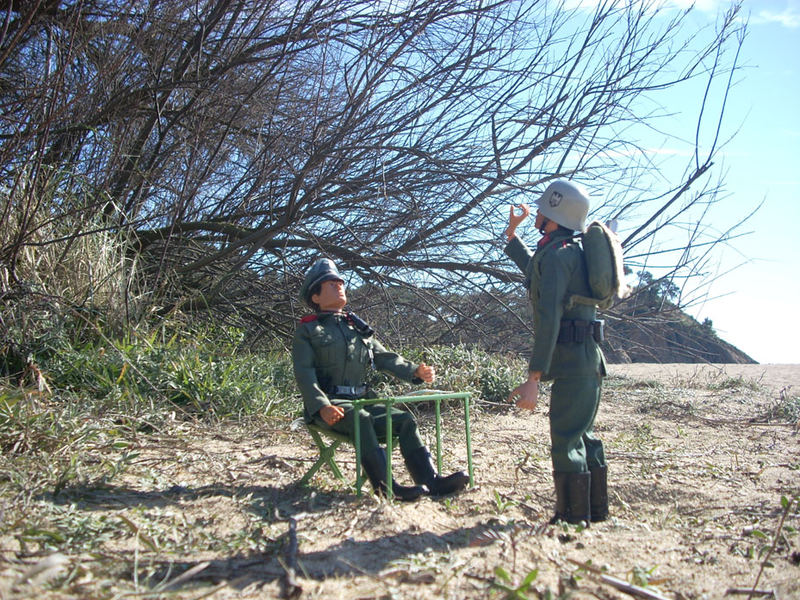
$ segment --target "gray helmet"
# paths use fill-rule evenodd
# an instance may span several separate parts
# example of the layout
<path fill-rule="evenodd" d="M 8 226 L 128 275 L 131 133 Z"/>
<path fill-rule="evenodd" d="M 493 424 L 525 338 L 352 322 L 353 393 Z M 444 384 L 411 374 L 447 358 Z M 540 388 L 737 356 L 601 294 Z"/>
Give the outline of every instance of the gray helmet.
<path fill-rule="evenodd" d="M 561 179 L 552 182 L 535 203 L 542 215 L 566 228 L 582 232 L 584 230 L 589 208 L 589 201 L 587 192 L 579 185 L 571 181 Z"/>
<path fill-rule="evenodd" d="M 318 284 L 331 280 L 344 281 L 340 275 L 336 265 L 329 259 L 323 258 L 316 261 L 308 271 L 300 290 L 300 296 L 303 301 L 310 304 L 310 298 L 312 289 Z"/>

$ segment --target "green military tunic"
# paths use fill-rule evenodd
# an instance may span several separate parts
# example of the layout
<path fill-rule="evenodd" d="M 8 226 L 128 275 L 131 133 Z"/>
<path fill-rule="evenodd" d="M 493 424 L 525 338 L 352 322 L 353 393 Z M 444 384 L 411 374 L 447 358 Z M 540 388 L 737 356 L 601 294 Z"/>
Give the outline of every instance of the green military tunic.
<path fill-rule="evenodd" d="M 533 309 L 535 338 L 529 364 L 529 371 L 541 371 L 543 380 L 552 380 L 550 418 L 553 471 L 570 473 L 583 472 L 605 464 L 602 442 L 593 434 L 593 425 L 599 401 L 602 377 L 606 374 L 605 361 L 601 350 L 591 334 L 587 334 L 581 342 L 558 342 L 562 321 L 571 320 L 590 322 L 596 320 L 596 307 L 583 304 L 568 306 L 569 298 L 574 294 L 591 297 L 582 248 L 573 239 L 573 231 L 560 227 L 540 242 L 536 252 L 532 252 L 523 241 L 516 236 L 506 245 L 505 252 L 525 274 Z"/>
<path fill-rule="evenodd" d="M 353 435 L 355 414 L 350 398 L 336 396 L 334 386 L 364 386 L 367 369 L 371 366 L 380 371 L 391 373 L 400 379 L 415 383 L 422 382 L 413 375 L 419 366 L 388 350 L 368 331 L 358 326 L 347 314 L 322 312 L 303 318 L 296 329 L 293 341 L 292 354 L 295 377 L 303 400 L 305 421 L 351 436 Z M 363 408 L 358 416 L 360 420 L 362 456 L 385 440 L 386 406 L 376 405 Z M 416 422 L 410 413 L 394 408 L 391 412 L 393 430 L 399 437 L 401 451 L 404 455 L 424 445 L 418 433 Z M 344 418 L 331 427 L 326 424 L 318 412 L 326 405 L 340 406 L 345 412 Z"/>

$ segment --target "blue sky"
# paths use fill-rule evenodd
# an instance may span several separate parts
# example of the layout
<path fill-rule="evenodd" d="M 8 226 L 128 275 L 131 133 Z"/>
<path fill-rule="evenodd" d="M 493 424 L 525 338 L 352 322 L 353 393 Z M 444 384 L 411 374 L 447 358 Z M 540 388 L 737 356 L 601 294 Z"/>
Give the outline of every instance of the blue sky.
<path fill-rule="evenodd" d="M 732 138 L 715 160 L 716 177 L 723 177 L 723 193 L 704 223 L 722 232 L 763 203 L 762 207 L 737 231 L 745 233 L 717 251 L 708 269 L 714 276 L 684 295 L 691 300 L 688 312 L 699 320 L 710 319 L 719 335 L 759 362 L 800 364 L 800 315 L 795 308 L 800 300 L 800 205 L 800 0 L 743 0 L 740 17 L 748 22 L 747 33 L 723 119 L 722 139 Z M 671 97 L 658 97 L 676 114 L 670 130 L 683 132 L 670 141 L 653 138 L 649 151 L 655 156 L 686 155 L 687 146 L 691 150 L 702 87 L 688 92 L 685 86 L 671 91 Z M 698 33 L 715 24 L 731 4 L 730 0 L 664 0 L 664 4 L 683 9 L 694 5 L 694 14 L 683 26 L 697 27 Z M 591 9 L 599 0 L 570 0 L 568 6 Z M 635 227 L 638 223 L 621 223 L 621 237 L 627 228 Z M 681 135 L 687 140 L 684 149 L 675 144 Z"/>
<path fill-rule="evenodd" d="M 708 299 L 691 310 L 698 319 L 710 318 L 720 336 L 762 363 L 800 363 L 800 316 L 797 312 L 800 296 L 800 198 L 800 15 L 800 0 L 744 0 L 743 16 L 748 19 L 748 32 L 742 51 L 742 70 L 737 78 L 727 110 L 726 123 L 729 131 L 739 130 L 723 152 L 726 195 L 716 210 L 719 219 L 730 223 L 731 216 L 746 214 L 748 208 L 763 200 L 764 204 L 742 229 L 751 233 L 735 241 L 721 253 L 718 270 L 723 275 L 711 284 Z M 706 0 L 695 4 L 713 19 L 725 3 Z"/>

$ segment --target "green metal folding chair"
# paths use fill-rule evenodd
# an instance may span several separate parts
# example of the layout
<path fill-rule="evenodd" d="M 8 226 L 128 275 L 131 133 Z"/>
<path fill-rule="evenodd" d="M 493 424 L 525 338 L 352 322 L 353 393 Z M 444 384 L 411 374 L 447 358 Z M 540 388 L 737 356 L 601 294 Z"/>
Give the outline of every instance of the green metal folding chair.
<path fill-rule="evenodd" d="M 316 461 L 305 473 L 298 483 L 305 486 L 317 472 L 321 468 L 325 465 L 329 467 L 335 477 L 342 481 L 346 481 L 334 458 L 336 450 L 342 443 L 349 443 L 349 438 L 345 435 L 334 432 L 329 430 L 325 430 L 313 424 L 304 424 L 316 445 L 319 451 L 319 456 Z M 328 445 L 323 438 L 323 436 L 331 440 Z"/>
<path fill-rule="evenodd" d="M 404 396 L 372 399 L 358 399 L 353 401 L 355 411 L 368 404 L 385 404 L 388 413 L 394 404 L 433 401 L 435 406 L 436 428 L 436 453 L 438 470 L 442 471 L 441 444 L 441 418 L 440 405 L 442 400 L 457 399 L 464 403 L 465 425 L 465 439 L 467 448 L 468 468 L 470 487 L 474 486 L 469 409 L 470 392 L 440 392 L 436 393 L 426 390 L 421 393 Z M 319 457 L 298 482 L 305 486 L 323 465 L 327 465 L 338 480 L 346 481 L 334 459 L 337 448 L 343 443 L 350 443 L 350 439 L 345 435 L 304 422 L 301 418 L 294 423 L 302 422 L 308 430 L 320 453 Z M 357 495 L 360 496 L 363 480 L 360 464 L 360 431 L 357 419 L 353 443 L 356 450 L 356 477 L 355 486 Z M 397 437 L 391 426 L 391 419 L 387 424 L 387 430 L 390 440 L 387 444 L 387 482 L 392 482 L 392 450 Z M 324 437 L 331 441 L 327 444 Z M 388 492 L 391 498 L 391 486 Z"/>

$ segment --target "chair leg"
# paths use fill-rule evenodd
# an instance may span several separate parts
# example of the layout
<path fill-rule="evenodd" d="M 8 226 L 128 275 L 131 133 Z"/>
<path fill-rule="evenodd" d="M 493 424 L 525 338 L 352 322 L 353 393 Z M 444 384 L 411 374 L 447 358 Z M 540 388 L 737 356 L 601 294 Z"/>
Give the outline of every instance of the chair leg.
<path fill-rule="evenodd" d="M 315 474 L 326 464 L 334 475 L 339 481 L 348 482 L 335 461 L 335 452 L 343 442 L 351 443 L 348 437 L 340 435 L 336 438 L 322 434 L 317 430 L 309 427 L 308 431 L 316 445 L 319 452 L 319 457 L 300 479 L 297 485 L 306 486 Z M 393 481 L 392 493 L 404 500 L 414 499 L 424 492 L 424 488 L 401 486 Z M 358 484 L 358 475 L 355 484 L 357 496 L 361 496 L 361 488 Z M 325 444 L 328 439 L 332 440 L 330 445 Z M 357 472 L 362 465 L 356 464 Z M 386 477 L 385 466 L 383 477 Z"/>
<path fill-rule="evenodd" d="M 306 485 L 321 467 L 327 464 L 336 478 L 340 480 L 344 481 L 345 479 L 334 459 L 336 450 L 342 442 L 337 440 L 332 442 L 329 446 L 325 444 L 320 434 L 312 430 L 308 430 L 311 436 L 318 448 L 320 456 L 317 460 L 302 477 L 299 483 L 301 485 Z"/>
<path fill-rule="evenodd" d="M 324 454 L 324 458 L 325 462 L 329 467 L 337 479 L 344 481 L 345 479 L 338 466 L 334 459 L 335 451 L 342 442 L 337 441 L 332 444 L 325 449 Z"/>
<path fill-rule="evenodd" d="M 317 460 L 306 472 L 299 481 L 297 485 L 303 486 L 307 485 L 311 479 L 316 473 L 325 463 L 324 457 L 320 456 Z"/>

